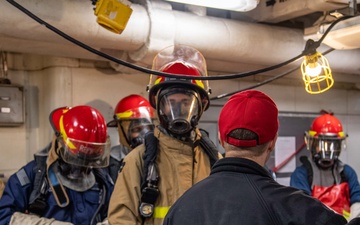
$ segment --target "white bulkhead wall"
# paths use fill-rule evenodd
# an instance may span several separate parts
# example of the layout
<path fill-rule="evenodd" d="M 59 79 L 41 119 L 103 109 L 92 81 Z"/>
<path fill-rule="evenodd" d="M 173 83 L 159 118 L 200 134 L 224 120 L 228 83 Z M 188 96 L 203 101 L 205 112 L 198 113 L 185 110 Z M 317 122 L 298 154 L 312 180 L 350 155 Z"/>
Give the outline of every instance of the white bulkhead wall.
<path fill-rule="evenodd" d="M 23 54 L 10 54 L 9 79 L 15 84 L 23 85 L 25 90 L 25 123 L 18 127 L 0 127 L 0 173 L 4 173 L 7 177 L 33 158 L 32 155 L 43 147 L 51 140 L 52 132 L 49 122 L 49 114 L 52 109 L 63 106 L 71 106 L 84 104 L 96 107 L 105 117 L 107 121 L 111 120 L 114 108 L 120 99 L 130 94 L 139 94 L 147 98 L 146 86 L 148 82 L 148 76 L 140 73 L 127 73 L 123 74 L 115 71 L 105 63 L 101 61 L 84 60 Z M 302 86 L 279 85 L 270 84 L 257 88 L 270 95 L 275 101 L 282 112 L 305 112 L 318 113 L 320 109 L 331 110 L 336 114 L 343 123 L 345 131 L 349 134 L 348 143 L 348 150 L 342 154 L 342 159 L 352 165 L 356 171 L 360 173 L 360 166 L 357 162 L 360 156 L 358 149 L 360 132 L 358 128 L 360 124 L 360 92 L 356 90 L 332 89 L 320 95 L 313 95 L 307 94 Z M 212 97 L 247 87 L 256 83 L 238 80 L 211 81 L 210 84 L 213 90 Z M 218 114 L 218 106 L 215 111 L 211 106 L 203 116 L 203 120 L 210 121 L 216 121 Z M 116 144 L 118 138 L 115 129 L 110 129 L 112 144 Z M 212 105 L 222 105 L 223 101 L 213 101 Z"/>

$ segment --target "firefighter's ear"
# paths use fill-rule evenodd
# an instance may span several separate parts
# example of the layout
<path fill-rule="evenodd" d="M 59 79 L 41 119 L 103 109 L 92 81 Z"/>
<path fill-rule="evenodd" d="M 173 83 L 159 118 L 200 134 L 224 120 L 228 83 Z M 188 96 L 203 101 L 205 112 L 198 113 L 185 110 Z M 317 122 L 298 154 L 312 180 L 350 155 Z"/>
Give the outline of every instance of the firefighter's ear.
<path fill-rule="evenodd" d="M 268 149 L 270 153 L 273 151 L 274 151 L 278 135 L 276 135 L 273 140 L 271 140 L 268 146 Z"/>

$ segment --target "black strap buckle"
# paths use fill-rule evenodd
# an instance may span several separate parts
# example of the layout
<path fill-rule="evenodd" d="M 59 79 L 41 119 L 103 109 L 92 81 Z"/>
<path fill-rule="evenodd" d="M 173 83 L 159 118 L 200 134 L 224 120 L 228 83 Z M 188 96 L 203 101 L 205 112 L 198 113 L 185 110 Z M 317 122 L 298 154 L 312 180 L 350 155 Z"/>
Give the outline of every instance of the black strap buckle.
<path fill-rule="evenodd" d="M 47 203 L 45 198 L 41 197 L 40 197 L 36 199 L 35 200 L 32 204 L 29 205 L 28 211 L 37 215 L 41 216 L 44 212 L 47 207 Z"/>
<path fill-rule="evenodd" d="M 154 205 L 156 200 L 159 195 L 160 192 L 159 192 L 158 188 L 150 187 L 145 187 L 142 192 L 141 203 L 139 207 L 139 211 L 142 216 L 146 218 L 148 218 L 152 216 L 154 212 Z"/>

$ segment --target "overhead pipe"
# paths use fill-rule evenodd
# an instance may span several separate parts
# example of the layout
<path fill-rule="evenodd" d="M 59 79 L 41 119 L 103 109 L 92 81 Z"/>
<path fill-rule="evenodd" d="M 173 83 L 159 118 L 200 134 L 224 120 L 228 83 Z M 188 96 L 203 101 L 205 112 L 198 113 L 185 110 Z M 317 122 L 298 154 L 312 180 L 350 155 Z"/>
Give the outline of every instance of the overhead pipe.
<path fill-rule="evenodd" d="M 96 22 L 96 18 L 93 14 L 92 5 L 79 1 L 65 0 L 61 1 L 53 0 L 38 0 L 36 5 L 32 1 L 16 0 L 21 4 L 38 16 L 69 35 L 97 49 L 116 51 L 121 55 L 126 52 L 130 61 L 149 66 L 155 54 L 165 47 L 171 44 L 186 44 L 191 45 L 200 50 L 208 61 L 213 63 L 208 65 L 208 69 L 214 71 L 239 72 L 238 68 L 246 68 L 247 64 L 256 67 L 276 64 L 287 60 L 301 53 L 305 45 L 302 30 L 243 22 L 234 20 L 196 15 L 191 13 L 172 10 L 168 5 L 148 1 L 148 6 L 136 4 L 131 5 L 133 12 L 125 30 L 121 35 L 114 34 L 100 27 Z M 86 52 L 70 43 L 34 21 L 5 1 L 0 1 L 1 12 L 0 17 L 0 50 L 71 57 L 76 58 L 90 58 L 99 59 L 98 57 Z M 327 56 L 334 71 L 338 70 L 345 73 L 360 74 L 360 50 L 335 51 Z M 326 45 L 321 48 L 326 50 Z"/>

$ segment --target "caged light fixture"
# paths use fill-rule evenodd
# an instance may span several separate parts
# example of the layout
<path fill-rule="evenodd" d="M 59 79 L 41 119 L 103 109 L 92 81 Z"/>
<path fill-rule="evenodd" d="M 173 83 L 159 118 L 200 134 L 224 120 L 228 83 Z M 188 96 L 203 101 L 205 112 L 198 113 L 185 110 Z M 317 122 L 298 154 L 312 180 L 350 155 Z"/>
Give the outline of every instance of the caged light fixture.
<path fill-rule="evenodd" d="M 305 85 L 305 89 L 308 93 L 313 94 L 317 94 L 325 92 L 333 86 L 334 82 L 332 75 L 331 69 L 329 65 L 328 60 L 320 53 L 316 51 L 316 47 L 317 49 L 326 36 L 335 25 L 336 24 L 341 21 L 350 18 L 354 16 L 358 16 L 359 14 L 357 7 L 357 0 L 349 0 L 349 7 L 344 10 L 347 10 L 349 15 L 343 15 L 329 26 L 325 32 L 320 39 L 316 42 L 310 39 L 306 42 L 306 44 L 304 51 L 303 50 L 304 60 L 301 65 L 301 69 L 303 80 Z"/>
<path fill-rule="evenodd" d="M 329 65 L 328 60 L 320 53 L 316 51 L 317 46 L 318 48 L 318 43 L 313 41 L 312 39 L 309 39 L 306 44 L 305 50 L 306 54 L 302 63 L 301 66 L 302 77 L 304 82 L 305 88 L 306 91 L 311 94 L 317 94 L 322 93 L 326 91 L 332 87 L 334 83 L 334 78 L 333 80 L 331 69 Z"/>

